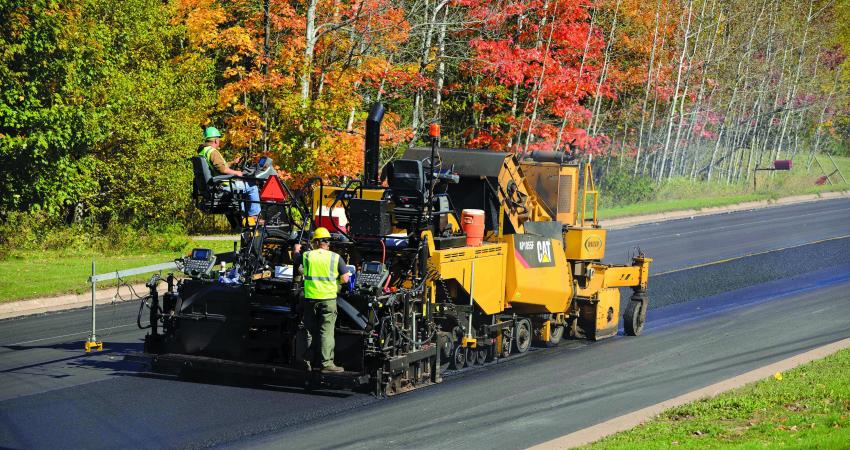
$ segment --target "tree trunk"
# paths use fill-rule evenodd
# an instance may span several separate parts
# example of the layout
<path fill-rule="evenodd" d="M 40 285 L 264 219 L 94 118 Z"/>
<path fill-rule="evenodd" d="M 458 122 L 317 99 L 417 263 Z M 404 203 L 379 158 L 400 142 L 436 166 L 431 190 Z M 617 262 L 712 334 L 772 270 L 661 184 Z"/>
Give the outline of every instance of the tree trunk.
<path fill-rule="evenodd" d="M 661 1 L 657 0 L 656 4 L 655 25 L 653 35 L 653 42 L 651 51 L 646 83 L 643 102 L 640 112 L 641 118 L 638 136 L 638 142 L 633 176 L 637 176 L 638 169 L 640 165 L 640 161 L 643 142 L 643 135 L 647 105 L 652 83 L 652 75 L 654 66 L 657 41 L 660 10 Z"/>
<path fill-rule="evenodd" d="M 691 14 L 692 1 L 686 7 L 687 13 L 687 17 L 683 35 L 683 45 L 678 64 L 677 77 L 672 101 L 670 107 L 670 112 L 665 140 L 661 160 L 661 164 L 658 176 L 658 182 L 664 178 L 664 174 L 668 151 L 670 143 L 673 125 L 676 114 L 676 109 L 685 57 L 687 53 L 689 33 L 692 13 Z"/>
<path fill-rule="evenodd" d="M 603 65 L 597 85 L 591 117 L 589 121 L 589 129 L 591 135 L 597 135 L 598 117 L 600 113 L 602 102 L 600 96 L 602 83 L 604 84 L 608 71 L 612 46 L 614 41 L 614 35 L 618 20 L 618 13 L 621 0 L 617 0 L 615 7 L 614 14 L 607 44 L 605 48 Z"/>
<path fill-rule="evenodd" d="M 536 83 L 536 91 L 533 104 L 531 117 L 529 123 L 528 130 L 523 148 L 523 152 L 527 152 L 530 141 L 533 135 L 533 128 L 537 115 L 540 98 L 543 88 L 548 59 L 552 38 L 555 28 L 556 27 L 552 26 L 547 39 L 543 57 L 542 65 L 540 74 Z M 553 17 L 556 17 L 557 13 L 557 5 L 556 3 L 553 13 Z M 541 23 L 541 28 L 546 24 L 546 16 Z M 548 2 L 544 7 L 548 6 Z"/>
<path fill-rule="evenodd" d="M 436 120 L 439 120 L 441 116 L 442 92 L 445 79 L 445 41 L 449 8 L 448 3 L 443 10 L 443 16 L 440 24 L 440 28 L 438 36 L 438 52 L 437 57 L 439 61 L 437 71 L 437 78 L 435 88 L 435 99 L 434 103 L 435 115 Z"/>
<path fill-rule="evenodd" d="M 317 0 L 308 0 L 308 5 L 306 17 L 306 31 L 305 36 L 306 42 L 304 56 L 304 61 L 301 73 L 300 84 L 300 96 L 302 108 L 308 107 L 310 96 L 310 88 L 312 68 L 316 43 L 316 24 L 315 26 L 316 16 Z"/>

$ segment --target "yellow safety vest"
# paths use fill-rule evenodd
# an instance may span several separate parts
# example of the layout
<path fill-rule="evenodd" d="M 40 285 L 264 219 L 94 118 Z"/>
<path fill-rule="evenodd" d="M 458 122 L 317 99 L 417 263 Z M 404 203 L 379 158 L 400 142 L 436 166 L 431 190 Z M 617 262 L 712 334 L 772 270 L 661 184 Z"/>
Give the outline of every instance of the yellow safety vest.
<path fill-rule="evenodd" d="M 204 148 L 199 151 L 199 156 L 202 156 L 206 161 L 209 167 L 212 174 L 214 175 L 218 175 L 218 171 L 213 165 L 211 159 L 211 152 L 217 149 L 213 147 L 209 146 L 205 146 Z"/>
<path fill-rule="evenodd" d="M 340 256 L 337 254 L 328 250 L 320 249 L 304 252 L 302 264 L 304 269 L 304 294 L 307 299 L 321 300 L 336 299 L 338 288 L 337 280 L 339 276 L 338 266 Z"/>

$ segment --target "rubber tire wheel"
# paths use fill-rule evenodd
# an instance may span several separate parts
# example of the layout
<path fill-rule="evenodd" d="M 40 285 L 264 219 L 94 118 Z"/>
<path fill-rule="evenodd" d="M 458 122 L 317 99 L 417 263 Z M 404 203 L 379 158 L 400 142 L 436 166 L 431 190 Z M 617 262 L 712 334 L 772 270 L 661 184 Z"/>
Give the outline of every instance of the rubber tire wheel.
<path fill-rule="evenodd" d="M 440 373 L 442 373 L 449 369 L 452 359 L 452 354 L 453 344 L 450 336 L 444 333 L 440 333 L 438 338 L 439 342 L 440 362 Z"/>
<path fill-rule="evenodd" d="M 513 347 L 512 340 L 512 332 L 510 336 L 506 336 L 503 331 L 502 340 L 501 351 L 498 356 L 501 358 L 507 358 L 511 355 L 512 345 Z"/>
<path fill-rule="evenodd" d="M 465 366 L 470 367 L 477 364 L 478 360 L 478 354 L 476 349 L 471 347 L 466 347 L 466 362 Z"/>
<path fill-rule="evenodd" d="M 492 353 L 490 350 L 490 345 L 486 346 L 480 346 L 476 348 L 477 356 L 477 364 L 482 365 L 486 362 L 490 360 L 490 354 Z"/>
<path fill-rule="evenodd" d="M 524 318 L 518 320 L 515 326 L 513 344 L 513 351 L 519 355 L 528 351 L 531 345 L 533 337 L 531 327 L 531 323 L 529 319 Z"/>
<path fill-rule="evenodd" d="M 645 323 L 646 313 L 644 306 L 644 302 L 640 301 L 629 301 L 629 303 L 623 316 L 624 322 L 624 331 L 627 336 L 639 336 L 642 332 Z"/>
<path fill-rule="evenodd" d="M 466 363 L 466 353 L 465 348 L 460 346 L 456 346 L 452 352 L 452 357 L 450 361 L 449 368 L 453 370 L 457 370 L 465 367 Z"/>
<path fill-rule="evenodd" d="M 441 353 L 440 357 L 441 361 L 447 361 L 451 359 L 452 353 L 453 344 L 450 334 L 441 332 L 438 335 L 438 340 L 440 348 Z"/>
<path fill-rule="evenodd" d="M 564 324 L 550 327 L 550 338 L 547 344 L 549 347 L 553 347 L 558 346 L 562 339 L 564 334 L 565 328 Z"/>

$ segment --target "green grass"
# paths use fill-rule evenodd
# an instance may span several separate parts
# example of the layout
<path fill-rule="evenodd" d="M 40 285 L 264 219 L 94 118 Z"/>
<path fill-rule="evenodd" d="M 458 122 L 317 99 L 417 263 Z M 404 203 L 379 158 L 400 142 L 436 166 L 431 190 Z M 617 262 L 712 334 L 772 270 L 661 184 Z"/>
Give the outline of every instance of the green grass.
<path fill-rule="evenodd" d="M 735 184 L 696 182 L 685 179 L 675 179 L 667 181 L 657 186 L 652 200 L 626 205 L 606 205 L 606 196 L 604 190 L 600 195 L 601 206 L 599 212 L 600 219 L 607 219 L 680 210 L 697 210 L 759 200 L 773 200 L 788 196 L 850 190 L 850 183 L 844 183 L 837 173 L 830 178 L 835 184 L 818 186 L 813 183 L 822 174 L 816 164 L 807 175 L 804 160 L 788 172 L 776 172 L 772 175 L 767 172 L 760 172 L 758 176 L 758 190 L 754 192 L 752 180 Z M 833 157 L 844 175 L 850 179 L 850 157 Z M 826 169 L 833 167 L 826 157 L 818 157 Z"/>
<path fill-rule="evenodd" d="M 90 289 L 86 279 L 91 275 L 91 261 L 95 260 L 97 272 L 102 273 L 167 262 L 180 256 L 186 252 L 175 252 L 143 253 L 124 255 L 110 255 L 81 252 L 72 253 L 56 250 L 47 251 L 15 251 L 0 262 L 0 273 L 5 274 L 0 281 L 0 303 L 31 298 L 70 293 L 81 293 Z M 185 251 L 193 247 L 213 248 L 217 253 L 232 250 L 232 241 L 191 241 Z M 139 282 L 149 278 L 149 274 L 135 276 L 126 281 Z M 117 285 L 117 281 L 98 283 L 99 288 L 113 287 Z"/>
<path fill-rule="evenodd" d="M 668 410 L 655 419 L 632 429 L 606 438 L 583 448 L 596 450 L 621 449 L 658 449 L 662 448 L 705 449 L 807 448 L 844 449 L 850 447 L 850 349 L 846 349 L 824 359 L 807 364 L 782 374 L 781 380 L 770 378 L 721 395 L 712 399 L 706 399 Z"/>

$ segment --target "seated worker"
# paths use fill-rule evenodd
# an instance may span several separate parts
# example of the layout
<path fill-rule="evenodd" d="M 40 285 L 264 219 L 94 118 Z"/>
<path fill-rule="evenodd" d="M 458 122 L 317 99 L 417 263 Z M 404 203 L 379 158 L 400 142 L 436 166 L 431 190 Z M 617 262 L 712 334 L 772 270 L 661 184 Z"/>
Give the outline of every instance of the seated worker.
<path fill-rule="evenodd" d="M 307 350 L 303 358 L 309 370 L 317 356 L 320 356 L 321 372 L 326 373 L 341 372 L 345 370 L 335 365 L 334 360 L 335 339 L 334 334 L 337 315 L 337 304 L 338 282 L 347 283 L 350 277 L 345 261 L 340 255 L 329 250 L 330 234 L 326 228 L 318 227 L 313 234 L 314 249 L 301 254 L 301 244 L 294 244 L 295 267 L 300 266 L 304 276 L 304 325 L 306 329 Z"/>
<path fill-rule="evenodd" d="M 241 177 L 244 174 L 238 170 L 231 169 L 229 165 L 236 165 L 239 161 L 239 157 L 229 164 L 225 160 L 219 150 L 221 143 L 221 135 L 218 129 L 214 127 L 207 127 L 204 132 L 205 145 L 198 150 L 198 155 L 205 158 L 209 166 L 213 176 L 222 175 L 233 175 Z M 258 187 L 252 183 L 247 183 L 242 180 L 234 180 L 223 184 L 224 189 L 229 190 L 232 188 L 238 192 L 246 192 L 251 202 L 248 208 L 248 215 L 252 218 L 255 224 L 261 209 L 259 203 L 260 199 Z M 243 203 L 242 210 L 246 209 Z"/>

